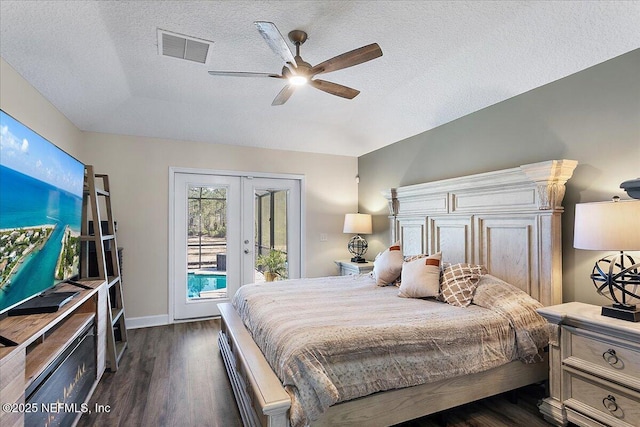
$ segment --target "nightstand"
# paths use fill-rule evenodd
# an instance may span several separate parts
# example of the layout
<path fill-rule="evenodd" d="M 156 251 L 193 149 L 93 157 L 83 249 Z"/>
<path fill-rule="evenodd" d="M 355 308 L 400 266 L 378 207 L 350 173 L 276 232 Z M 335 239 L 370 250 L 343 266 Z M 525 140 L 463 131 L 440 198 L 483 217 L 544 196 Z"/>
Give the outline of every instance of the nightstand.
<path fill-rule="evenodd" d="M 341 276 L 354 275 L 365 274 L 371 272 L 373 269 L 373 262 L 359 263 L 352 262 L 349 260 L 337 260 L 335 262 L 338 267 Z"/>
<path fill-rule="evenodd" d="M 638 426 L 640 419 L 640 324 L 601 316 L 601 307 L 575 302 L 542 308 L 537 311 L 551 323 L 549 363 L 550 367 L 549 383 L 551 395 L 541 403 L 540 409 L 546 420 L 555 424 L 564 426 L 569 422 L 582 426 Z"/>

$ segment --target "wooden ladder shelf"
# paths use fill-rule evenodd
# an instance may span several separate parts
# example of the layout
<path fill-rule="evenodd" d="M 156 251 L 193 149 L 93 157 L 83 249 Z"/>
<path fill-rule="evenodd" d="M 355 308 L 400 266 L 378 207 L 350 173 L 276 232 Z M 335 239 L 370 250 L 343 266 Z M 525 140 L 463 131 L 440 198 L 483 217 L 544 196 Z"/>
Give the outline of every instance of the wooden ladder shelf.
<path fill-rule="evenodd" d="M 117 371 L 120 360 L 127 346 L 127 336 L 120 264 L 120 260 L 116 238 L 116 233 L 111 206 L 109 180 L 108 175 L 95 173 L 92 165 L 86 165 L 83 204 L 83 220 L 81 228 L 81 255 L 80 276 L 83 280 L 88 279 L 93 280 L 102 279 L 107 281 L 107 342 L 106 367 L 113 372 Z"/>

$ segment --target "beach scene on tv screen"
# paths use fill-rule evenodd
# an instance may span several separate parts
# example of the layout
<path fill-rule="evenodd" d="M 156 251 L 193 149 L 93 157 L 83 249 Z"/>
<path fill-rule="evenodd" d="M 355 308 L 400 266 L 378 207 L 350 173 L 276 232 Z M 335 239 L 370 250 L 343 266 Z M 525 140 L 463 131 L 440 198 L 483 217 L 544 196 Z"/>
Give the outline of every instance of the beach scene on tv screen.
<path fill-rule="evenodd" d="M 4 112 L 0 113 L 0 312 L 71 277 L 78 275 L 84 172 L 84 165 Z"/>

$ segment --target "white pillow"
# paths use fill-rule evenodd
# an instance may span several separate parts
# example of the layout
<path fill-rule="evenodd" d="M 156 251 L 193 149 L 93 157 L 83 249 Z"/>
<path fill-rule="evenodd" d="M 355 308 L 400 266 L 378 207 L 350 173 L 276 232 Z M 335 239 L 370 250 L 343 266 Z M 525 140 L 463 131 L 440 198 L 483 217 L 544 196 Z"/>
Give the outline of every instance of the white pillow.
<path fill-rule="evenodd" d="M 403 256 L 399 240 L 378 256 L 374 261 L 373 275 L 378 286 L 386 286 L 394 282 L 400 275 L 402 270 Z"/>
<path fill-rule="evenodd" d="M 438 296 L 440 289 L 440 271 L 441 253 L 439 252 L 430 256 L 403 263 L 401 274 L 402 274 L 402 279 L 398 294 L 400 297 L 413 298 L 417 298 L 434 297 Z"/>

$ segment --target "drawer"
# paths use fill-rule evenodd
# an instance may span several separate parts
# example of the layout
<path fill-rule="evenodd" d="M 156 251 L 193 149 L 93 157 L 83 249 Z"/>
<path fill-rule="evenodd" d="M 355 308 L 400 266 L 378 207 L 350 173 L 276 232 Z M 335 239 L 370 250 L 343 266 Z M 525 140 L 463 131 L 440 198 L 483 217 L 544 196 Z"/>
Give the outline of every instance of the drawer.
<path fill-rule="evenodd" d="M 636 393 L 598 378 L 588 376 L 566 367 L 563 374 L 565 386 L 563 392 L 564 396 L 563 401 L 566 406 L 591 418 L 599 421 L 607 425 L 626 427 L 633 426 L 640 427 L 640 393 Z"/>
<path fill-rule="evenodd" d="M 640 343 L 633 343 L 604 336 L 591 332 L 564 326 L 562 335 L 564 342 L 563 364 L 624 385 L 640 392 Z"/>
<path fill-rule="evenodd" d="M 341 267 L 341 272 L 339 273 L 343 276 L 353 275 L 357 275 L 359 271 L 344 267 Z"/>

